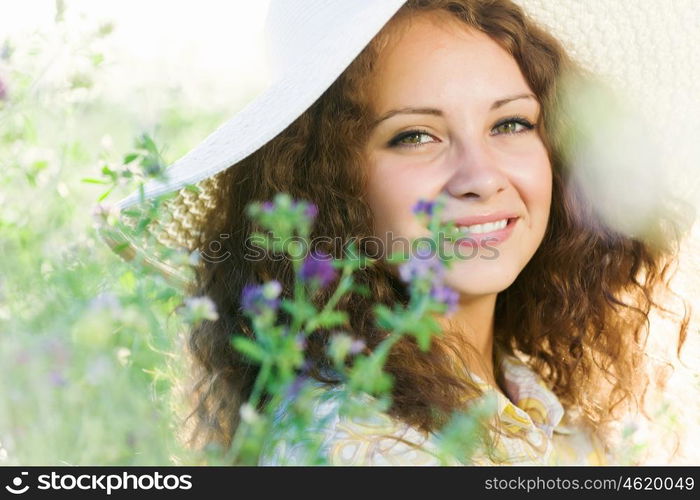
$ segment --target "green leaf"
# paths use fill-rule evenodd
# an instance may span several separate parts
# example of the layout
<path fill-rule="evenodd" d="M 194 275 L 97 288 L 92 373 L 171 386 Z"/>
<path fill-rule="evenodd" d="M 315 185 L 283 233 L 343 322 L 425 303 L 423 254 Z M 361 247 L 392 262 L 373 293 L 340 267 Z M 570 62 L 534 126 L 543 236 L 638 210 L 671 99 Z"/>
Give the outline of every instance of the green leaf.
<path fill-rule="evenodd" d="M 390 264 L 394 265 L 398 265 L 406 262 L 410 259 L 409 255 L 402 252 L 396 251 L 389 256 L 386 260 Z"/>
<path fill-rule="evenodd" d="M 153 220 L 147 217 L 145 217 L 140 220 L 139 221 L 134 229 L 134 233 L 137 234 L 141 234 L 148 226 L 152 221 Z"/>
<path fill-rule="evenodd" d="M 105 175 L 111 179 L 113 183 L 117 178 L 117 173 L 106 165 L 105 164 L 102 168 L 102 175 Z"/>
<path fill-rule="evenodd" d="M 267 358 L 267 354 L 263 348 L 256 342 L 244 336 L 235 336 L 232 340 L 232 344 L 234 348 L 252 360 L 257 362 L 261 362 Z"/>
<path fill-rule="evenodd" d="M 342 325 L 346 325 L 348 322 L 348 314 L 344 311 L 328 311 L 309 321 L 307 328 L 309 331 L 313 331 L 319 328 L 331 328 Z"/>
<path fill-rule="evenodd" d="M 281 342 L 278 349 L 276 350 L 275 363 L 278 368 L 280 375 L 285 374 L 293 377 L 293 370 L 302 366 L 304 361 L 304 353 L 297 341 L 294 335 L 288 335 L 280 338 Z"/>
<path fill-rule="evenodd" d="M 355 242 L 351 240 L 344 249 L 343 253 L 343 257 L 345 261 L 350 263 L 356 270 L 360 255 L 359 251 Z"/>
<path fill-rule="evenodd" d="M 371 291 L 369 287 L 367 285 L 363 284 L 357 284 L 353 286 L 352 290 L 356 293 L 364 297 L 369 298 L 371 295 Z"/>
<path fill-rule="evenodd" d="M 420 329 L 413 333 L 421 350 L 425 352 L 430 346 L 431 335 L 424 330 Z"/>
<path fill-rule="evenodd" d="M 141 156 L 140 154 L 136 153 L 130 153 L 126 155 L 125 155 L 123 160 L 123 164 L 128 164 L 132 162 Z"/>
<path fill-rule="evenodd" d="M 96 53 L 92 55 L 91 60 L 94 66 L 98 66 L 104 61 L 104 57 L 103 54 L 97 53 Z"/>
<path fill-rule="evenodd" d="M 103 193 L 98 197 L 98 201 L 103 201 L 113 190 L 115 186 L 113 186 Z"/>
<path fill-rule="evenodd" d="M 393 384 L 393 377 L 383 371 L 383 363 L 380 357 L 374 356 L 368 357 L 361 357 L 356 360 L 351 371 L 349 382 L 351 388 L 373 394 L 380 394 L 389 391 Z"/>
<path fill-rule="evenodd" d="M 269 249 L 272 245 L 270 238 L 268 235 L 258 232 L 253 232 L 248 239 L 251 245 L 258 247 L 262 249 Z"/>
<path fill-rule="evenodd" d="M 140 137 L 139 142 L 139 146 L 149 152 L 151 155 L 158 156 L 158 150 L 154 142 L 148 133 L 143 133 Z"/>
<path fill-rule="evenodd" d="M 376 321 L 377 325 L 381 328 L 390 330 L 394 328 L 397 323 L 396 314 L 385 305 L 379 304 L 375 306 L 374 311 L 377 319 Z"/>
<path fill-rule="evenodd" d="M 114 250 L 117 254 L 118 253 L 126 249 L 130 246 L 130 243 L 128 242 L 122 242 L 124 243 L 120 243 L 114 247 Z"/>
<path fill-rule="evenodd" d="M 327 352 L 336 366 L 341 364 L 346 358 L 351 346 L 353 340 L 347 333 L 338 333 L 333 335 L 327 348 Z"/>
<path fill-rule="evenodd" d="M 431 339 L 434 334 L 440 331 L 440 327 L 436 320 L 431 315 L 426 315 L 410 326 L 410 333 L 412 333 L 416 339 L 420 348 L 425 352 L 429 348 Z"/>
<path fill-rule="evenodd" d="M 110 184 L 110 181 L 100 179 L 90 178 L 85 178 L 81 179 L 81 182 L 93 184 L 102 184 L 100 185 Z"/>
<path fill-rule="evenodd" d="M 294 318 L 303 323 L 307 321 L 318 313 L 317 309 L 310 303 L 306 301 L 283 299 L 280 306 L 282 310 L 286 311 Z"/>

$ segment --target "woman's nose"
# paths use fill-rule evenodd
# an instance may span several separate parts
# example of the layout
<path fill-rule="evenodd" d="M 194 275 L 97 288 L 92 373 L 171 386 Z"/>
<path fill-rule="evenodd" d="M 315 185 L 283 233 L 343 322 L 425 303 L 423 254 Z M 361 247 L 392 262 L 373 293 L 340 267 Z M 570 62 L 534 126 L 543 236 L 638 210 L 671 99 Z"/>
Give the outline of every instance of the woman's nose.
<path fill-rule="evenodd" d="M 466 197 L 486 200 L 498 193 L 506 189 L 508 181 L 506 176 L 484 144 L 480 144 L 475 141 L 471 141 L 457 148 L 455 155 L 450 160 L 453 164 L 453 171 L 446 185 L 446 191 L 451 195 L 459 198 Z"/>

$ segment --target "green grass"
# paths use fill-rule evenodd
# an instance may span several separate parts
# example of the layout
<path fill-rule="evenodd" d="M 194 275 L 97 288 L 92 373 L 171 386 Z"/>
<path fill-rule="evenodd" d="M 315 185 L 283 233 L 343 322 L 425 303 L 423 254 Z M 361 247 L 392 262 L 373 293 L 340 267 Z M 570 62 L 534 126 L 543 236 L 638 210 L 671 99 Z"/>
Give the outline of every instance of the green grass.
<path fill-rule="evenodd" d="M 45 71 L 46 55 L 54 52 L 48 41 L 75 28 L 58 24 L 53 38 L 41 33 L 27 39 L 7 40 L 0 65 L 0 77 L 9 89 L 6 101 L 0 101 L 0 369 L 0 464 L 142 464 L 193 463 L 200 459 L 179 447 L 176 431 L 181 427 L 172 388 L 183 372 L 182 337 L 187 325 L 174 311 L 182 297 L 157 276 L 136 276 L 134 267 L 120 260 L 101 240 L 93 227 L 92 210 L 105 187 L 80 181 L 85 177 L 100 178 L 103 165 L 116 167 L 141 133 L 150 133 L 163 147 L 164 161 L 171 162 L 195 144 L 226 117 L 220 112 L 180 107 L 177 92 L 172 90 L 171 104 L 149 121 L 135 103 L 111 101 L 99 85 L 104 59 L 83 48 L 107 34 L 96 27 L 83 37 L 66 43 L 71 63 L 86 68 L 70 75 L 70 63 L 64 68 L 71 78 L 50 78 Z M 107 200 L 116 201 L 126 190 L 116 189 Z"/>

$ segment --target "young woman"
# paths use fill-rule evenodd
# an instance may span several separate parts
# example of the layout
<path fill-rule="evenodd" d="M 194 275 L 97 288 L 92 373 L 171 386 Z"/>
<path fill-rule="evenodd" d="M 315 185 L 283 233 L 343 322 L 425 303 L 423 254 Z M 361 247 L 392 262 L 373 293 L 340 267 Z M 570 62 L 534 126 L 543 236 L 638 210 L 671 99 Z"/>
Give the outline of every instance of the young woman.
<path fill-rule="evenodd" d="M 251 202 L 272 199 L 280 190 L 318 205 L 312 236 L 382 240 L 384 255 L 391 253 L 391 240 L 416 238 L 427 234 L 410 211 L 418 200 L 446 196 L 444 219 L 457 221 L 475 238 L 490 238 L 497 257 L 478 248 L 473 258 L 459 260 L 446 273 L 445 283 L 460 294 L 455 314 L 440 319 L 445 334 L 435 338 L 425 353 L 409 338 L 395 345 L 384 369 L 394 377 L 391 408 L 372 422 L 355 421 L 339 414 L 322 429 L 325 453 L 332 464 L 435 464 L 433 436 L 451 414 L 488 392 L 496 396 L 497 414 L 489 426 L 490 445 L 471 459 L 475 464 L 594 464 L 614 462 L 604 431 L 626 402 L 635 402 L 648 383 L 641 369 L 646 324 L 659 287 L 665 287 L 683 227 L 671 208 L 647 227 L 644 235 L 630 235 L 607 225 L 572 177 L 566 149 L 578 130 L 566 108 L 567 84 L 592 80 L 567 54 L 560 43 L 509 0 L 409 0 L 368 23 L 371 40 L 333 82 L 285 128 L 220 173 L 208 190 L 197 247 L 205 253 L 216 240 L 228 259 L 202 262 L 192 294 L 209 296 L 216 304 L 220 319 L 203 323 L 191 333 L 190 345 L 199 378 L 196 393 L 197 442 L 230 445 L 258 369 L 230 347 L 230 332 L 251 332 L 239 302 L 244 285 L 277 279 L 286 293 L 294 287 L 289 261 L 247 261 L 242 254 L 253 228 L 244 208 Z M 380 264 L 357 272 L 356 279 L 370 288 L 370 296 L 349 295 L 338 307 L 349 313 L 352 331 L 370 351 L 387 335 L 374 324 L 372 305 L 406 302 L 406 288 L 391 266 Z M 327 332 L 312 336 L 306 350 L 314 377 L 325 383 Z M 260 464 L 300 463 L 292 443 L 267 451 Z M 313 24 L 321 41 L 337 28 L 330 22 Z M 313 411 L 337 412 L 339 408 L 326 405 Z M 678 330 L 682 339 L 688 324 L 682 322 Z M 376 9 L 385 9 L 387 2 L 376 2 Z M 242 130 L 236 140 L 247 140 Z"/>

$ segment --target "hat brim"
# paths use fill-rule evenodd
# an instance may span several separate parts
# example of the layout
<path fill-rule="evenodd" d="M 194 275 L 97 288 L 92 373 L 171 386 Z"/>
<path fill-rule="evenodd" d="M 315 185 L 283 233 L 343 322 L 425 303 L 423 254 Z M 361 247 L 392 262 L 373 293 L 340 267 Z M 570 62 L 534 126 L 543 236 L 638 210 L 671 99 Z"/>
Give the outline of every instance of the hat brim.
<path fill-rule="evenodd" d="M 344 26 L 352 26 L 352 31 L 342 36 L 326 36 L 313 53 L 303 55 L 284 73 L 275 78 L 259 95 L 193 149 L 166 169 L 162 180 L 151 180 L 140 190 L 133 193 L 117 203 L 119 210 L 124 209 L 146 199 L 153 198 L 198 182 L 232 166 L 253 153 L 284 130 L 322 95 L 361 52 L 403 4 L 406 0 L 384 0 L 380 2 L 347 2 L 347 12 L 337 13 Z"/>

